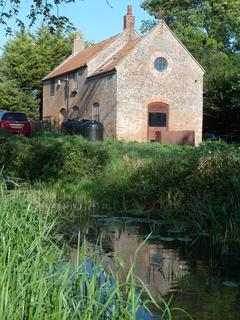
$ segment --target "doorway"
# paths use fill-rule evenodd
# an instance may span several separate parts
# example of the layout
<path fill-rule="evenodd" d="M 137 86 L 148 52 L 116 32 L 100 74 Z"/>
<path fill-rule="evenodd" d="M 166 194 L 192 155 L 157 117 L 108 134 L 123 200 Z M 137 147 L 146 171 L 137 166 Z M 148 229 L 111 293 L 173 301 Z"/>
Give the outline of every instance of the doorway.
<path fill-rule="evenodd" d="M 157 132 L 163 131 L 167 131 L 168 130 L 169 116 L 169 107 L 167 104 L 160 102 L 155 102 L 148 105 L 148 140 L 151 141 L 156 141 L 156 138 Z"/>

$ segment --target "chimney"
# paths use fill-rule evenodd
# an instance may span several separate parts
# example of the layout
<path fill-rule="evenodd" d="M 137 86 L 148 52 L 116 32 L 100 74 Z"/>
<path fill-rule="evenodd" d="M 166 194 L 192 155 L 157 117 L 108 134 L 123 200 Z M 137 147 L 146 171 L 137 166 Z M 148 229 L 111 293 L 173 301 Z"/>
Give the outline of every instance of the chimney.
<path fill-rule="evenodd" d="M 135 16 L 133 16 L 132 11 L 132 6 L 130 5 L 128 5 L 127 10 L 127 15 L 124 16 L 124 30 L 131 30 L 131 31 L 135 30 Z"/>
<path fill-rule="evenodd" d="M 79 33 L 74 40 L 73 43 L 73 48 L 72 52 L 74 56 L 81 51 L 85 49 L 85 44 L 84 40 L 80 38 Z"/>

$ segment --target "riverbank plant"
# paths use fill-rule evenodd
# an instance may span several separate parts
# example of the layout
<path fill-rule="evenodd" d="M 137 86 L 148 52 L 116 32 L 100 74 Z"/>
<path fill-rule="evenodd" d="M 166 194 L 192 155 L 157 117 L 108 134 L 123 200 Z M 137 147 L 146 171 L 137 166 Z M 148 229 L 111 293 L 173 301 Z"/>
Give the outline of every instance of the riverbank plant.
<path fill-rule="evenodd" d="M 58 211 L 58 207 L 47 191 L 38 192 L 31 189 L 6 192 L 2 183 L 0 190 L 0 270 L 0 316 L 1 320 L 46 319 L 59 320 L 126 319 L 138 319 L 141 314 L 146 311 L 152 302 L 162 314 L 162 319 L 172 319 L 173 309 L 165 302 L 159 307 L 149 296 L 142 301 L 142 293 L 145 287 L 137 284 L 134 274 L 134 265 L 124 278 L 119 277 L 119 274 L 110 269 L 106 270 L 102 268 L 101 263 L 95 254 L 89 259 L 85 245 L 79 243 L 77 247 L 70 250 L 68 246 L 58 234 L 58 226 L 61 221 Z"/>
<path fill-rule="evenodd" d="M 76 135 L 65 135 L 58 133 L 46 132 L 28 139 L 14 136 L 7 137 L 1 142 L 0 165 L 5 175 L 20 178 L 39 189 L 43 186 L 56 195 L 56 201 L 63 210 L 65 215 L 71 215 L 75 212 L 90 212 L 98 210 L 111 210 L 126 211 L 130 209 L 135 209 L 150 213 L 159 209 L 164 216 L 183 220 L 187 222 L 189 232 L 196 234 L 208 234 L 213 243 L 224 246 L 224 251 L 231 249 L 231 243 L 240 243 L 240 223 L 239 219 L 240 205 L 239 201 L 240 187 L 240 148 L 236 145 L 230 145 L 223 142 L 205 143 L 197 148 L 149 143 L 125 142 L 114 140 L 103 142 L 89 142 Z"/>

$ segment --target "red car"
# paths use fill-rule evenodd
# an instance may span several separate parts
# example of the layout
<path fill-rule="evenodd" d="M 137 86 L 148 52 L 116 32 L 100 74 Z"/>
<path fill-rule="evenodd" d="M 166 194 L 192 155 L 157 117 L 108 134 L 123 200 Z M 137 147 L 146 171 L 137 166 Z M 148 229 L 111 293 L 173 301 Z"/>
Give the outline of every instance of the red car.
<path fill-rule="evenodd" d="M 26 114 L 18 112 L 9 112 L 5 111 L 1 112 L 0 110 L 0 129 L 6 130 L 8 132 L 14 134 L 24 134 L 25 136 L 29 136 L 31 132 L 31 124 L 26 115 Z"/>

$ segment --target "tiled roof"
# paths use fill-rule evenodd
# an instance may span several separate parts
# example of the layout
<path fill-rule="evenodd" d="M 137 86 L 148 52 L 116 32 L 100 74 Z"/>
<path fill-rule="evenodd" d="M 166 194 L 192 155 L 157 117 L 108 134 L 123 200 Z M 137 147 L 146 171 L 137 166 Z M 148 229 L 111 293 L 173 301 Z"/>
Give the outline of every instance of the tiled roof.
<path fill-rule="evenodd" d="M 107 46 L 111 44 L 118 36 L 119 35 L 117 35 L 113 37 L 103 41 L 99 43 L 80 52 L 74 56 L 70 57 L 48 74 L 43 80 L 54 78 L 58 76 L 62 75 L 85 66 L 89 60 L 95 56 Z"/>
<path fill-rule="evenodd" d="M 141 41 L 141 38 L 139 38 L 135 40 L 128 43 L 115 54 L 100 67 L 92 74 L 88 76 L 91 77 L 92 77 L 109 72 L 115 69 L 115 68 L 128 53 L 133 50 L 139 41 Z"/>

